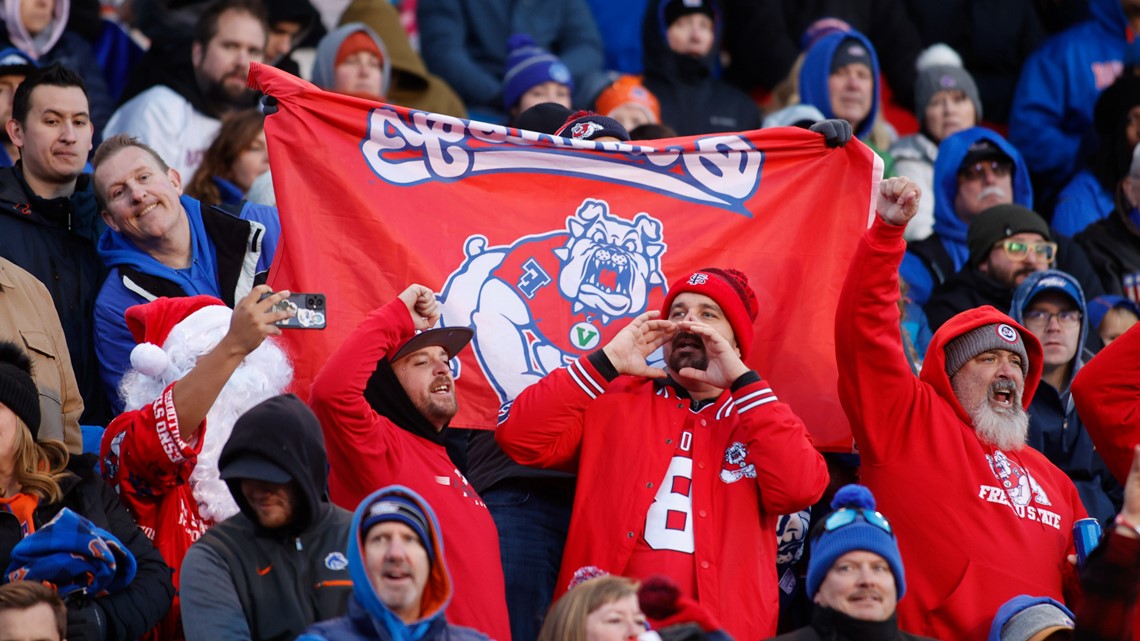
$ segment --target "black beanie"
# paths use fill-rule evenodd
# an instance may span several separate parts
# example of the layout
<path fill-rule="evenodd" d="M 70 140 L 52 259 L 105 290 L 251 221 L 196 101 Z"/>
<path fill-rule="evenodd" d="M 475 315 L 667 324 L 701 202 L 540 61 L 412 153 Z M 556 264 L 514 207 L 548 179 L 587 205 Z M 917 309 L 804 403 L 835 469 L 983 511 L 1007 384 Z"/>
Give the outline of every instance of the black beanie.
<path fill-rule="evenodd" d="M 11 410 L 27 425 L 33 438 L 37 438 L 41 420 L 38 389 L 33 379 L 30 359 L 17 344 L 7 341 L 0 341 L 0 401 Z"/>
<path fill-rule="evenodd" d="M 848 37 L 841 41 L 834 53 L 828 74 L 833 74 L 849 64 L 861 64 L 874 71 L 874 67 L 870 52 L 864 44 L 858 38 Z"/>
<path fill-rule="evenodd" d="M 714 21 L 716 20 L 715 9 L 711 0 L 670 0 L 664 7 L 663 15 L 664 19 L 664 24 L 666 29 L 675 21 L 685 15 L 696 13 L 703 13 Z"/>
<path fill-rule="evenodd" d="M 969 264 L 975 267 L 983 262 L 997 243 L 1019 233 L 1037 233 L 1047 241 L 1052 240 L 1049 226 L 1040 215 L 1020 205 L 1014 204 L 1001 204 L 989 208 L 976 215 L 969 225 L 967 232 L 967 245 L 969 249 Z"/>

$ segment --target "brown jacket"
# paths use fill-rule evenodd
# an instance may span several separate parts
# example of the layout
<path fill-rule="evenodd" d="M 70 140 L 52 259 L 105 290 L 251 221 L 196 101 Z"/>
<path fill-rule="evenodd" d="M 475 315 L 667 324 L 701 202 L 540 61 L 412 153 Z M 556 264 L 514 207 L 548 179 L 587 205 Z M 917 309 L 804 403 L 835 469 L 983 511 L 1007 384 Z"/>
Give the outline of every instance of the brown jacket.
<path fill-rule="evenodd" d="M 362 22 L 374 30 L 383 42 L 392 60 L 392 80 L 386 100 L 390 103 L 410 108 L 459 117 L 466 117 L 466 109 L 461 99 L 443 79 L 429 72 L 421 58 L 413 49 L 400 21 L 399 14 L 389 0 L 353 0 L 340 18 L 340 26 L 352 22 Z"/>
<path fill-rule="evenodd" d="M 82 436 L 78 420 L 84 409 L 63 331 L 49 292 L 39 280 L 7 259 L 0 258 L 0 339 L 15 341 L 29 354 L 33 368 L 33 376 L 40 393 L 41 421 L 38 439 L 50 438 L 63 441 L 71 453 L 82 453 Z"/>

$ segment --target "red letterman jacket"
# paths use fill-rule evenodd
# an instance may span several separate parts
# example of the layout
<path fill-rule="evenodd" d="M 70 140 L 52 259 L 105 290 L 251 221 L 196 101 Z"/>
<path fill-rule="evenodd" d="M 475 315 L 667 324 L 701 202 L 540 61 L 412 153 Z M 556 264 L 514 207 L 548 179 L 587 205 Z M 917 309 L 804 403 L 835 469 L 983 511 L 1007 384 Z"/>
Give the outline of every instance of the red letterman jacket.
<path fill-rule="evenodd" d="M 522 464 L 578 472 L 577 491 L 556 594 L 561 596 L 577 568 L 590 565 L 621 575 L 645 526 L 646 516 L 677 447 L 676 440 L 687 424 L 692 430 L 692 502 L 698 599 L 736 640 L 769 638 L 775 633 L 778 611 L 775 532 L 777 516 L 801 510 L 819 500 L 829 480 L 822 456 L 814 449 L 803 423 L 755 372 L 746 373 L 714 402 L 695 412 L 673 386 L 631 376 L 619 376 L 600 350 L 546 376 L 517 396 L 495 436 L 508 455 Z"/>

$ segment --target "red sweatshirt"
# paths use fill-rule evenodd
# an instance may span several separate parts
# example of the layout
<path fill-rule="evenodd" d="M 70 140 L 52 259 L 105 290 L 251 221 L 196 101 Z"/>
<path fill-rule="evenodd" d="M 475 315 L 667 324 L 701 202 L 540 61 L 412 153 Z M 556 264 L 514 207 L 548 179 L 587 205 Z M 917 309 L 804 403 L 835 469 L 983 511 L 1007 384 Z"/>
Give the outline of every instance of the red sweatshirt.
<path fill-rule="evenodd" d="M 398 484 L 412 489 L 431 505 L 439 519 L 454 591 L 447 613 L 448 622 L 476 629 L 497 641 L 511 641 L 497 529 L 484 503 L 452 463 L 444 447 L 403 429 L 371 408 L 363 393 L 379 361 L 414 334 L 412 319 L 403 303 L 397 299 L 371 312 L 325 364 L 313 382 L 309 403 L 322 424 L 330 466 L 329 486 L 333 502 L 352 511 L 365 497 L 383 486 Z"/>
<path fill-rule="evenodd" d="M 1042 374 L 1042 350 L 1035 336 L 992 307 L 982 307 L 954 316 L 932 337 L 920 378 L 913 376 L 905 358 L 899 330 L 897 269 L 904 253 L 903 228 L 888 225 L 877 219 L 861 240 L 843 288 L 838 308 L 836 339 L 840 396 L 862 458 L 862 480 L 876 495 L 878 506 L 895 527 L 906 572 L 908 592 L 897 608 L 902 630 L 939 639 L 985 640 L 994 614 L 1005 601 L 1021 593 L 1063 600 L 1079 592 L 1075 571 L 1065 558 L 1073 551 L 1072 525 L 1086 514 L 1076 490 L 1068 477 L 1036 450 L 1000 451 L 982 442 L 975 433 L 970 417 L 958 401 L 945 370 L 945 343 L 979 326 L 1003 322 L 1020 332 L 1030 359 L 1022 401 L 1027 408 Z"/>

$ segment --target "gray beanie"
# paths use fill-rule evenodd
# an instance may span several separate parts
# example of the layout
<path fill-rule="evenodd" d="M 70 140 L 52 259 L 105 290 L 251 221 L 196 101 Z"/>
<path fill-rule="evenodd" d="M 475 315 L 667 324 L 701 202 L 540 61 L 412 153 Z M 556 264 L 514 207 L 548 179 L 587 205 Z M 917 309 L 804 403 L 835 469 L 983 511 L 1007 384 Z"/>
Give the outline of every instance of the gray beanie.
<path fill-rule="evenodd" d="M 971 359 L 984 352 L 995 350 L 1005 350 L 1018 354 L 1021 358 L 1020 367 L 1024 376 L 1028 375 L 1029 366 L 1027 353 L 1021 334 L 1011 325 L 1004 323 L 993 323 L 980 326 L 961 335 L 948 342 L 944 348 L 946 373 L 952 377 Z"/>
<path fill-rule="evenodd" d="M 948 90 L 962 90 L 974 104 L 977 119 L 980 123 L 982 116 L 982 104 L 979 96 L 979 92 L 974 80 L 968 71 L 961 67 L 939 65 L 924 69 L 917 75 L 915 86 L 915 101 L 916 113 L 921 127 L 925 127 L 925 115 L 926 107 L 937 92 Z"/>

